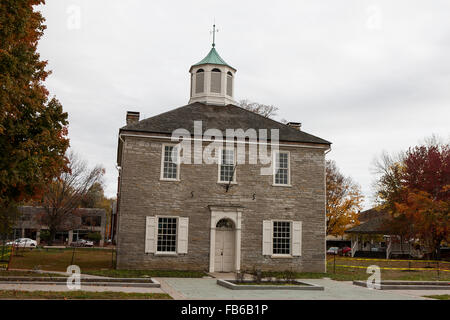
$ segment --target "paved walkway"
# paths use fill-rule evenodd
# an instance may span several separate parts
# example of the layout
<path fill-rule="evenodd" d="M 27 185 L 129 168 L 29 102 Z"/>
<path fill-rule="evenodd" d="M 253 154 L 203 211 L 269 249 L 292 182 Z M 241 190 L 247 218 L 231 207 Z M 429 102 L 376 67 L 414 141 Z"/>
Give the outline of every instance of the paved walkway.
<path fill-rule="evenodd" d="M 159 280 L 165 287 L 175 291 L 183 298 L 188 299 L 221 299 L 240 300 L 244 299 L 255 300 L 326 300 L 400 300 L 423 299 L 422 297 L 409 294 L 383 290 L 374 290 L 356 286 L 349 282 L 336 281 L 328 279 L 303 279 L 301 281 L 326 287 L 324 291 L 277 290 L 233 290 L 225 288 L 216 284 L 217 279 L 192 279 L 170 278 L 160 278 Z M 418 295 L 428 295 L 433 293 L 421 291 Z"/>
<path fill-rule="evenodd" d="M 336 281 L 329 279 L 301 279 L 301 281 L 322 286 L 326 289 L 321 291 L 277 290 L 233 290 L 225 288 L 216 284 L 217 279 L 211 277 L 223 279 L 234 279 L 234 274 L 212 273 L 209 277 L 200 279 L 196 278 L 154 278 L 161 283 L 161 288 L 124 287 L 104 286 L 90 286 L 82 285 L 82 290 L 89 291 L 104 291 L 127 292 L 150 293 L 167 293 L 175 299 L 211 299 L 218 300 L 222 299 L 237 300 L 247 299 L 250 300 L 403 300 L 428 299 L 421 297 L 425 295 L 449 294 L 449 290 L 373 290 L 353 285 L 352 282 Z M 68 291 L 69 289 L 64 285 L 34 284 L 0 284 L 0 290 L 51 291 Z M 84 279 L 96 276 L 83 275 Z"/>

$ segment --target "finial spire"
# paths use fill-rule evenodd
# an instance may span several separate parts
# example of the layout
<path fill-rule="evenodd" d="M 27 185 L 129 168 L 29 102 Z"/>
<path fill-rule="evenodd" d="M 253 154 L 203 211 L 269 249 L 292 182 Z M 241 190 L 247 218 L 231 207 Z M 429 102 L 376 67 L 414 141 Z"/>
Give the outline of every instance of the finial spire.
<path fill-rule="evenodd" d="M 215 45 L 215 36 L 216 32 L 220 32 L 219 31 L 217 28 L 216 30 L 215 21 L 213 25 L 213 30 L 211 32 L 213 35 L 213 41 L 212 46 L 214 49 Z"/>

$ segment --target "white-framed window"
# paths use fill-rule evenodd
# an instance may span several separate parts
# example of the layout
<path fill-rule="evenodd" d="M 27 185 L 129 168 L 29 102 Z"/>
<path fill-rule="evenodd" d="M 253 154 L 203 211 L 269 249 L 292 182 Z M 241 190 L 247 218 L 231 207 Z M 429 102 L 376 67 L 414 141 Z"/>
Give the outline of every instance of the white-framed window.
<path fill-rule="evenodd" d="M 291 227 L 292 225 L 291 221 L 273 221 L 273 251 L 272 251 L 274 255 L 291 255 L 291 250 L 292 232 Z"/>
<path fill-rule="evenodd" d="M 236 164 L 236 154 L 234 148 L 225 148 L 220 150 L 220 156 L 218 178 L 218 183 L 229 183 L 230 181 L 235 184 L 236 180 L 236 172 L 235 168 Z"/>
<path fill-rule="evenodd" d="M 177 226 L 178 222 L 176 217 L 158 217 L 157 241 L 157 245 L 156 252 L 167 253 L 176 253 L 177 245 Z"/>
<path fill-rule="evenodd" d="M 302 221 L 280 220 L 263 220 L 263 233 L 262 254 L 266 256 L 270 256 L 273 258 L 289 258 L 301 256 L 302 248 Z"/>
<path fill-rule="evenodd" d="M 163 255 L 188 254 L 188 241 L 189 221 L 189 217 L 169 216 L 147 216 L 146 219 L 145 246 L 145 253 L 152 253 L 156 255 Z"/>
<path fill-rule="evenodd" d="M 287 151 L 279 151 L 274 153 L 274 165 L 273 184 L 277 186 L 290 186 L 290 153 Z"/>
<path fill-rule="evenodd" d="M 161 180 L 178 181 L 179 179 L 179 149 L 176 145 L 163 144 L 162 148 L 161 171 Z"/>

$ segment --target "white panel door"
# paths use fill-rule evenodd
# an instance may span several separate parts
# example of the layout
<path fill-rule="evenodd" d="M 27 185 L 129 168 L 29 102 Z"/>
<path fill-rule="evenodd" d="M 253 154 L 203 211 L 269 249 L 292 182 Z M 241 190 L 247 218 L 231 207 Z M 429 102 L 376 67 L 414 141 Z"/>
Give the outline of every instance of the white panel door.
<path fill-rule="evenodd" d="M 234 263 L 235 253 L 235 235 L 233 230 L 218 230 L 217 228 L 216 232 L 215 255 L 215 272 L 231 272 L 235 271 Z"/>
<path fill-rule="evenodd" d="M 215 253 L 214 264 L 215 262 L 214 268 L 215 272 L 222 272 L 223 268 L 223 243 L 224 239 L 223 235 L 223 231 L 216 230 L 215 233 L 216 233 L 215 238 Z"/>

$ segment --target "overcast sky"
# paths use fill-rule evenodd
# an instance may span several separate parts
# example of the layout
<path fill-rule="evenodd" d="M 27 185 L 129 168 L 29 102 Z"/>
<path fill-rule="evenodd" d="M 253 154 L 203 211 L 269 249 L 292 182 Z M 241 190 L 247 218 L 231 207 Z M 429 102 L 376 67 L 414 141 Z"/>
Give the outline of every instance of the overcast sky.
<path fill-rule="evenodd" d="M 433 133 L 447 139 L 450 132 L 450 5 L 449 0 L 411 1 L 367 1 L 363 0 L 345 1 L 328 0 L 314 1 L 236 1 L 48 0 L 42 10 L 48 27 L 39 45 L 42 58 L 47 60 L 53 73 L 46 82 L 48 88 L 62 103 L 69 116 L 69 135 L 72 148 L 92 165 L 101 163 L 106 169 L 105 184 L 107 196 L 115 196 L 117 183 L 116 156 L 119 127 L 125 125 L 126 110 L 139 111 L 144 119 L 186 104 L 189 98 L 189 67 L 204 58 L 211 46 L 211 31 L 214 17 L 219 30 L 216 39 L 216 48 L 225 61 L 236 69 L 235 99 L 248 99 L 280 107 L 277 118 L 303 123 L 303 130 L 333 142 L 332 150 L 327 157 L 335 160 L 343 173 L 350 176 L 360 184 L 366 197 L 365 208 L 371 207 L 372 183 L 375 177 L 371 172 L 373 160 L 383 151 L 396 152 L 414 145 Z"/>

